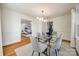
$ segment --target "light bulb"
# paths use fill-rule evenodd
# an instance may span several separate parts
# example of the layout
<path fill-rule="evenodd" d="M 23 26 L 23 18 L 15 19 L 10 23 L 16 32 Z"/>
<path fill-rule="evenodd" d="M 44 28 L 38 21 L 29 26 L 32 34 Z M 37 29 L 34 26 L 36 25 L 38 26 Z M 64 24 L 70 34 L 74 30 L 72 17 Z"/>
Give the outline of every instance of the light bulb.
<path fill-rule="evenodd" d="M 39 17 L 36 17 L 36 19 L 39 19 Z"/>

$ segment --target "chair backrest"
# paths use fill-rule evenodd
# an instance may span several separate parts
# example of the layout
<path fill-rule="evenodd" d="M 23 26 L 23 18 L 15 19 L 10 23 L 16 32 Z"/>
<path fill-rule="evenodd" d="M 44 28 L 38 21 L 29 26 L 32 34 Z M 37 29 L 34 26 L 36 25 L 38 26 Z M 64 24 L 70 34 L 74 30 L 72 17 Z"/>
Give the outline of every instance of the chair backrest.
<path fill-rule="evenodd" d="M 40 38 L 41 36 L 41 35 L 38 31 L 36 34 L 36 37 Z"/>
<path fill-rule="evenodd" d="M 30 40 L 31 39 L 32 46 L 34 51 L 39 52 L 40 52 L 40 49 L 38 43 L 38 39 L 35 37 L 31 36 Z"/>
<path fill-rule="evenodd" d="M 55 31 L 53 32 L 52 33 L 52 37 L 51 42 L 55 43 L 57 35 L 57 32 Z"/>
<path fill-rule="evenodd" d="M 57 33 L 57 38 L 55 44 L 55 49 L 60 49 L 63 37 L 63 35 L 59 33 L 58 35 Z"/>

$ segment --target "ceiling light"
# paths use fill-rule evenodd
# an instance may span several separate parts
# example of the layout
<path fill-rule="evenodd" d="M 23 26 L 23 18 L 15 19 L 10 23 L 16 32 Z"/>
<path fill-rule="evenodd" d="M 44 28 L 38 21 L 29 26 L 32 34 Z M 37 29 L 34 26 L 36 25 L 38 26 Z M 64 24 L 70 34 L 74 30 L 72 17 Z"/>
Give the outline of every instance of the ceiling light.
<path fill-rule="evenodd" d="M 36 19 L 38 19 L 40 21 L 47 22 L 47 17 L 46 19 L 44 14 L 45 14 L 44 10 L 43 9 L 41 12 L 42 13 L 42 17 L 36 17 Z"/>

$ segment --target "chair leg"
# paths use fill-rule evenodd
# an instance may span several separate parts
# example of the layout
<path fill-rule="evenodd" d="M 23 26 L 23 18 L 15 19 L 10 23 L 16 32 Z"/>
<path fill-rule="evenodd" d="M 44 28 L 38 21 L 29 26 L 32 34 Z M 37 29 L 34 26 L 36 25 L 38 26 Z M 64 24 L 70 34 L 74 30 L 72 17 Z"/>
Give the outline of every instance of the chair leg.
<path fill-rule="evenodd" d="M 57 57 L 57 49 L 55 49 L 55 53 Z"/>
<path fill-rule="evenodd" d="M 46 54 L 44 55 L 48 56 L 47 53 L 47 47 L 44 52 L 41 53 Z"/>
<path fill-rule="evenodd" d="M 58 53 L 60 50 L 61 49 L 58 49 Z"/>
<path fill-rule="evenodd" d="M 40 52 L 38 54 L 40 57 Z"/>
<path fill-rule="evenodd" d="M 60 49 L 55 49 L 56 56 L 58 56 Z"/>
<path fill-rule="evenodd" d="M 32 55 L 33 57 L 34 51 L 33 49 Z"/>

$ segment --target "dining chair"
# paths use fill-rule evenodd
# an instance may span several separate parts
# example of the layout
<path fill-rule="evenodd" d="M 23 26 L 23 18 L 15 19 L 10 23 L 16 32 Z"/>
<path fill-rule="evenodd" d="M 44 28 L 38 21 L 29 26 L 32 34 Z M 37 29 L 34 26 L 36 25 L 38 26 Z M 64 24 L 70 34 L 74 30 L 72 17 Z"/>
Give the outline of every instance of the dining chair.
<path fill-rule="evenodd" d="M 63 35 L 59 33 L 57 33 L 57 37 L 55 43 L 54 41 L 54 45 L 53 48 L 56 56 L 58 56 L 60 50 L 63 37 Z"/>
<path fill-rule="evenodd" d="M 33 57 L 34 52 L 37 52 L 39 56 L 40 56 L 40 55 L 47 47 L 48 46 L 40 42 L 39 43 L 37 38 L 32 36 L 30 39 L 31 39 L 32 46 L 33 50 L 32 55 Z"/>

